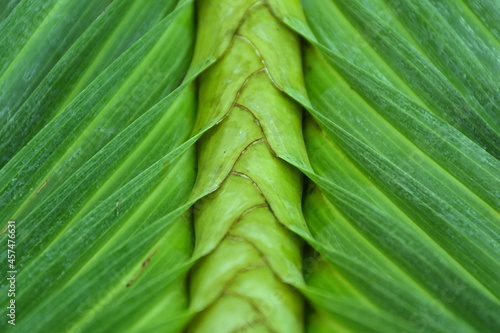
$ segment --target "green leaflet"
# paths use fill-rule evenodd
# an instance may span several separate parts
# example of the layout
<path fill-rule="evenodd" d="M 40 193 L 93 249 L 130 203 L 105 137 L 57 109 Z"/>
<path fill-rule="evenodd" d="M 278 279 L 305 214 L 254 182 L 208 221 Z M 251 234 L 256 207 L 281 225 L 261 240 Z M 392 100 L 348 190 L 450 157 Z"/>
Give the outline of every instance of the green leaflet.
<path fill-rule="evenodd" d="M 106 7 L 108 1 L 102 0 L 95 0 L 83 2 L 49 0 L 44 2 L 28 1 L 23 1 L 16 6 L 11 14 L 0 25 L 0 118 L 3 124 L 8 123 L 19 108 L 49 71 L 74 42 Z M 2 157 L 0 162 L 3 166 L 20 147 L 9 147 L 8 151 L 4 151 L 4 140 L 2 140 Z M 3 132 L 1 138 L 7 137 L 9 133 Z M 4 126 L 10 130 L 14 130 L 12 126 Z M 28 139 L 32 136 L 27 131 L 26 135 Z M 23 139 L 21 143 L 27 143 Z"/>
<path fill-rule="evenodd" d="M 325 94 L 325 90 L 332 85 L 326 80 L 317 80 L 314 76 L 314 68 L 310 79 L 316 83 L 325 82 L 323 89 L 318 83 L 310 91 L 311 98 L 318 101 L 317 107 L 326 111 L 333 106 L 341 111 L 334 114 L 328 114 L 329 118 L 337 124 L 336 128 L 327 125 L 329 134 L 335 138 L 353 161 L 363 169 L 367 175 L 373 177 L 374 182 L 386 191 L 387 195 L 394 201 L 428 233 L 454 256 L 460 253 L 487 253 L 482 262 L 464 257 L 462 262 L 470 270 L 479 273 L 487 287 L 495 293 L 499 290 L 495 276 L 496 252 L 495 245 L 498 241 L 498 229 L 495 207 L 491 207 L 450 176 L 425 155 L 421 154 L 416 158 L 407 160 L 408 153 L 416 150 L 412 144 L 405 144 L 405 139 L 396 132 L 391 135 L 391 128 L 384 126 L 385 122 L 371 116 L 368 109 L 357 105 L 351 108 L 349 104 L 355 102 L 354 93 L 347 99 L 342 94 L 351 92 L 349 85 L 336 82 L 336 86 L 341 95 L 331 90 Z M 498 165 L 494 159 L 490 159 L 491 172 L 477 172 L 475 177 L 482 177 L 484 186 L 489 188 L 489 193 L 495 193 L 496 187 L 486 183 L 491 179 L 495 180 L 495 169 Z M 448 152 L 448 161 L 474 158 L 474 154 L 453 157 L 451 149 L 441 149 L 441 153 Z M 352 140 L 337 128 L 338 126 L 346 128 L 357 140 Z M 475 160 L 483 161 L 490 156 L 479 151 Z M 444 234 L 453 236 L 453 240 L 440 236 Z M 324 74 L 326 66 L 319 66 Z M 356 122 L 356 130 L 352 126 L 352 120 Z M 483 221 L 480 225 L 476 225 L 476 221 Z"/>
<path fill-rule="evenodd" d="M 401 79 L 405 79 L 404 69 L 388 67 L 381 59 L 390 62 L 396 58 L 385 54 L 383 44 L 376 44 L 383 34 L 379 29 L 365 36 L 366 40 L 361 42 L 353 27 L 362 29 L 362 24 L 350 15 L 361 15 L 365 10 L 352 11 L 358 4 L 346 4 L 347 15 L 336 11 L 330 1 L 305 3 L 306 15 L 319 41 L 326 42 L 329 49 L 317 44 L 335 69 L 329 72 L 330 66 L 310 50 L 306 59 L 306 84 L 312 105 L 305 104 L 335 143 L 335 150 L 320 140 L 321 134 L 311 125 L 306 143 L 313 168 L 326 179 L 310 175 L 325 192 L 335 208 L 327 209 L 324 202 L 306 198 L 306 220 L 313 233 L 322 240 L 316 246 L 336 268 L 358 285 L 353 289 L 379 303 L 378 307 L 369 306 L 351 295 L 346 299 L 362 312 L 371 311 L 377 317 L 387 317 L 395 326 L 373 322 L 374 315 L 356 315 L 331 306 L 340 295 L 332 291 L 332 298 L 316 297 L 319 308 L 328 308 L 334 315 L 379 331 L 398 331 L 405 326 L 414 329 L 448 330 L 450 325 L 457 325 L 457 330 L 473 329 L 460 319 L 465 318 L 480 330 L 491 330 L 499 324 L 493 315 L 499 307 L 498 298 L 499 287 L 495 278 L 500 270 L 498 266 L 498 161 L 468 139 L 432 115 L 427 108 L 437 112 L 435 105 L 423 104 Z M 356 266 L 352 250 L 355 231 L 343 232 L 349 240 L 342 240 L 336 214 L 344 217 L 348 227 L 355 229 L 378 250 L 387 249 L 386 256 L 399 256 L 398 269 L 420 269 L 409 274 L 421 284 L 412 296 L 410 287 L 391 288 L 383 277 L 389 270 L 366 266 L 373 257 L 361 259 L 364 266 Z M 491 105 L 477 106 L 477 114 L 468 119 L 467 126 L 474 125 L 474 117 L 482 117 Z M 497 132 L 482 140 L 473 136 L 481 144 L 494 142 Z M 413 221 L 405 225 L 395 217 L 402 213 Z M 354 169 L 367 180 L 353 183 Z M 409 305 L 397 307 L 394 302 L 414 299 Z M 414 222 L 426 233 L 416 237 Z M 391 46 L 399 51 L 408 46 L 401 42 Z M 381 309 L 401 312 L 396 315 L 379 313 Z M 429 245 L 429 254 L 423 256 L 419 263 L 415 262 Z M 410 254 L 408 244 L 417 247 L 418 253 Z M 427 94 L 441 93 L 427 85 Z M 329 212 L 319 216 L 313 212 L 322 209 Z M 381 294 L 375 281 L 385 285 Z M 479 128 L 488 132 L 488 126 L 483 122 Z M 331 285 L 322 283 L 320 288 L 332 289 Z M 378 22 L 379 18 L 374 17 L 364 22 Z M 298 24 L 293 26 L 298 32 L 303 28 Z M 447 252 L 438 255 L 439 246 Z M 444 295 L 451 289 L 451 300 Z M 332 13 L 342 19 L 330 19 Z M 415 84 L 414 76 L 406 84 Z M 426 294 L 434 288 L 434 297 Z M 333 27 L 344 23 L 344 29 Z M 412 236 L 407 240 L 401 232 Z M 456 312 L 448 315 L 443 309 Z M 490 87 L 495 88 L 495 84 L 490 79 Z M 405 280 L 400 277 L 395 280 L 401 283 Z M 380 58 L 373 50 L 386 57 Z M 391 248 L 392 242 L 401 243 Z M 461 70 L 459 66 L 448 70 Z M 417 238 L 421 246 L 414 244 Z"/>
<path fill-rule="evenodd" d="M 410 19 L 395 17 L 384 1 L 371 1 L 369 6 L 357 1 L 346 3 L 339 1 L 336 6 L 328 0 L 306 2 L 305 6 L 312 28 L 319 42 L 326 46 L 338 56 L 343 58 L 383 80 L 387 80 L 398 89 L 411 90 L 434 112 L 482 146 L 494 156 L 498 157 L 499 140 L 497 119 L 498 109 L 498 75 L 500 68 L 498 57 L 493 55 L 498 52 L 498 43 L 478 36 L 471 40 L 465 39 L 471 34 L 458 37 L 457 32 L 449 26 L 441 27 L 436 23 L 431 29 L 421 25 L 405 30 L 405 24 L 412 24 Z M 403 8 L 405 2 L 401 2 L 401 6 L 394 4 L 399 15 L 413 15 L 423 20 L 428 15 L 425 10 L 407 9 Z M 444 33 L 419 36 L 438 29 L 442 32 L 450 31 L 448 35 Z M 441 63 L 444 52 L 450 63 Z M 336 37 L 335 31 L 342 31 L 344 36 Z M 464 43 L 472 44 L 473 50 L 463 46 Z M 342 19 L 328 21 L 331 16 Z M 459 11 L 455 10 L 456 16 L 462 16 Z M 481 63 L 473 66 L 466 62 Z M 423 44 L 428 39 L 432 45 Z M 451 4 L 448 10 L 454 10 Z M 459 57 L 462 61 L 453 61 Z M 483 64 L 478 61 L 484 58 Z M 433 7 L 429 3 L 426 8 Z"/>
<path fill-rule="evenodd" d="M 492 34 L 500 41 L 500 27 L 499 23 L 496 19 L 500 13 L 500 7 L 497 3 L 489 1 L 473 0 L 464 0 L 464 2 L 468 7 L 476 16 L 489 31 Z"/>
<path fill-rule="evenodd" d="M 1 3 L 0 4 L 0 23 L 9 15 L 18 3 L 21 0 L 8 0 Z"/>
<path fill-rule="evenodd" d="M 49 124 L 20 152 L 2 170 L 2 177 L 0 183 L 4 196 L 12 198 L 10 202 L 6 200 L 2 201 L 3 216 L 18 218 L 24 208 L 33 207 L 40 199 L 39 193 L 49 193 L 63 182 L 68 175 L 74 172 L 74 167 L 82 164 L 110 141 L 115 135 L 128 126 L 143 113 L 156 103 L 168 91 L 172 91 L 183 75 L 182 67 L 186 68 L 187 62 L 185 58 L 177 58 L 178 48 L 175 54 L 167 51 L 175 45 L 174 36 L 183 40 L 189 37 L 189 31 L 178 27 L 177 25 L 189 27 L 188 18 L 185 13 L 178 21 L 167 30 L 163 29 L 178 15 L 168 17 L 137 44 L 115 62 L 57 117 Z M 151 77 L 143 75 L 148 68 L 166 72 L 158 81 L 151 81 Z M 29 193 L 34 199 L 27 202 L 18 201 Z M 170 58 L 164 61 L 157 60 L 160 54 Z M 162 108 L 161 104 L 153 113 L 157 117 Z M 184 54 L 189 54 L 189 44 L 185 45 Z M 150 119 L 146 126 L 151 126 L 155 120 Z M 130 130 L 146 131 L 138 127 Z M 171 66 L 175 62 L 179 66 Z M 144 57 L 148 52 L 150 57 Z M 136 95 L 141 97 L 129 98 Z"/>
<path fill-rule="evenodd" d="M 333 205 L 315 191 L 307 198 L 304 206 L 306 218 L 313 233 L 326 252 L 326 259 L 333 263 L 343 278 L 355 286 L 359 293 L 379 307 L 363 305 L 367 302 L 354 302 L 359 296 L 347 299 L 362 311 L 370 310 L 375 313 L 388 312 L 382 316 L 398 318 L 398 322 L 410 320 L 402 326 L 418 328 L 418 320 L 426 322 L 427 330 L 446 331 L 454 325 L 459 331 L 467 325 L 459 322 L 470 314 L 464 312 L 482 308 L 486 309 L 497 306 L 495 297 L 458 264 L 456 260 L 445 252 L 382 194 L 379 189 L 350 162 L 339 148 L 326 142 L 322 135 L 316 136 L 319 132 L 313 128 L 308 129 L 307 142 L 311 150 L 316 152 L 311 155 L 313 166 L 317 160 L 318 169 L 336 160 L 334 167 L 329 168 L 327 177 L 339 185 L 353 193 L 348 197 L 325 187 L 326 195 Z M 485 327 L 489 327 L 495 322 L 492 311 L 481 311 L 468 319 L 472 321 L 481 316 L 480 325 L 489 322 Z M 454 308 L 460 313 L 454 316 L 447 312 Z M 351 319 L 366 318 L 349 313 Z M 366 326 L 376 328 L 369 322 L 365 322 Z M 334 297 L 343 297 L 334 293 Z"/>
<path fill-rule="evenodd" d="M 24 288 L 19 290 L 16 299 L 23 312 L 18 315 L 16 329 L 22 331 L 48 327 L 58 332 L 94 324 L 88 319 L 109 309 L 119 318 L 135 311 L 137 329 L 168 325 L 175 319 L 181 326 L 186 303 L 171 304 L 170 317 L 152 315 L 166 298 L 178 297 L 178 287 L 185 275 L 185 265 L 191 253 L 191 235 L 184 219 L 178 220 L 188 207 L 181 206 L 187 199 L 195 179 L 194 149 L 180 145 L 189 138 L 194 122 L 195 107 L 194 88 L 187 83 L 172 92 L 186 71 L 192 46 L 192 21 L 192 4 L 182 6 L 159 23 L 116 61 L 56 117 L 19 153 L 2 170 L 2 220 L 15 219 L 18 226 L 17 242 L 21 245 L 17 257 L 18 281 Z M 127 302 L 128 307 L 107 304 L 113 300 L 133 296 L 126 293 L 128 282 L 142 278 L 141 264 L 151 257 L 152 250 L 156 257 L 172 260 L 166 267 L 158 264 L 150 286 L 143 284 L 138 289 L 158 295 L 140 309 L 133 310 L 139 304 Z M 147 70 L 154 70 L 165 75 L 152 80 Z M 180 251 L 178 257 L 172 257 L 173 249 Z M 177 232 L 166 233 L 172 225 Z M 4 283 L 2 301 L 7 295 Z M 73 304 L 79 304 L 79 310 L 75 311 Z M 138 318 L 150 318 L 144 322 Z M 135 288 L 135 281 L 129 288 Z"/>
<path fill-rule="evenodd" d="M 133 296 L 125 289 L 134 287 L 138 279 L 146 279 L 140 273 L 145 261 L 149 259 L 153 262 L 157 259 L 155 251 L 160 253 L 159 257 L 168 256 L 167 267 L 163 266 L 162 272 L 146 282 L 153 283 L 153 287 L 143 284 L 138 288 L 147 290 L 155 296 L 162 289 L 165 297 L 177 293 L 178 279 L 183 279 L 185 271 L 182 266 L 186 263 L 191 250 L 189 244 L 190 235 L 166 234 L 167 239 L 161 241 L 162 236 L 172 225 L 183 210 L 174 210 L 186 199 L 190 189 L 189 182 L 194 180 L 193 160 L 194 155 L 193 151 L 174 166 L 171 171 L 159 181 L 156 187 L 151 184 L 155 179 L 145 182 L 143 178 L 153 176 L 148 172 L 118 191 L 119 198 L 123 198 L 120 203 L 120 212 L 116 215 L 116 201 L 114 197 L 107 200 L 87 214 L 78 225 L 64 231 L 76 238 L 70 245 L 71 236 L 62 235 L 36 260 L 24 269 L 26 281 L 33 281 L 19 297 L 20 306 L 24 304 L 30 311 L 20 319 L 21 327 L 52 327 L 61 332 L 68 325 L 74 329 L 80 326 L 93 325 L 87 321 L 92 314 L 113 310 L 113 300 Z M 114 312 L 117 319 L 121 316 L 129 316 L 133 311 L 146 317 L 164 300 L 153 297 L 142 309 L 136 309 L 138 304 L 129 301 L 125 308 L 122 303 Z M 156 323 L 165 325 L 169 321 L 185 312 L 183 304 L 171 304 L 172 313 L 156 319 Z M 178 258 L 168 247 L 180 239 L 184 239 Z M 39 291 L 41 286 L 45 288 L 51 285 L 58 288 L 58 292 Z M 76 312 L 72 309 L 71 304 L 79 304 L 80 311 Z M 155 281 L 158 275 L 167 277 L 165 281 Z M 182 193 L 178 190 L 181 183 L 187 185 Z M 146 320 L 141 324 L 146 326 L 154 324 Z M 32 272 L 36 279 L 29 279 Z M 142 179 L 143 187 L 137 186 Z M 63 322 L 60 321 L 61 316 L 67 319 Z M 172 183 L 175 187 L 165 186 Z M 138 319 L 136 325 L 141 326 Z M 182 220 L 176 223 L 186 223 Z M 100 328 L 104 333 L 106 328 Z M 18 278 L 22 281 L 21 273 Z M 162 256 L 161 251 L 166 251 Z"/>
<path fill-rule="evenodd" d="M 187 320 L 186 311 L 188 304 L 188 294 L 185 283 L 186 265 L 180 264 L 188 261 L 192 251 L 192 243 L 193 237 L 189 214 L 184 214 L 180 219 L 172 224 L 163 238 L 159 241 L 148 255 L 149 261 L 145 260 L 132 270 L 133 275 L 127 274 L 129 281 L 120 280 L 111 297 L 104 297 L 100 304 L 95 304 L 81 322 L 79 327 L 82 331 L 95 332 L 126 331 L 153 332 L 179 332 Z M 148 235 L 144 233 L 133 240 L 137 240 Z M 127 289 L 123 287 L 132 283 Z M 153 229 L 149 228 L 148 232 L 153 232 Z M 157 225 L 155 229 L 160 230 Z M 147 262 L 145 267 L 143 262 Z M 124 304 L 128 305 L 125 309 Z"/>
<path fill-rule="evenodd" d="M 1 97 L 2 105 L 7 106 L 11 101 L 22 102 L 17 108 L 13 107 L 12 116 L 4 118 L 6 123 L 0 130 L 0 137 L 4 138 L 0 144 L 0 151 L 3 158 L 2 165 L 15 153 L 27 143 L 51 118 L 58 113 L 99 74 L 127 48 L 140 37 L 167 13 L 171 11 L 175 5 L 174 1 L 165 2 L 151 1 L 146 5 L 136 3 L 133 7 L 131 1 L 114 1 L 82 34 L 57 62 L 54 67 L 49 67 L 50 70 L 37 86 L 23 86 L 28 97 L 24 100 L 8 94 Z M 23 60 L 28 55 L 20 54 L 17 56 L 24 70 L 32 68 L 39 62 L 45 65 L 47 61 L 39 56 L 33 61 L 29 59 Z M 150 68 L 146 73 L 150 80 L 161 81 L 160 76 L 167 73 Z M 43 43 L 36 39 L 41 48 L 47 46 Z M 7 76 L 5 82 L 12 84 Z M 62 33 L 65 27 L 60 26 Z"/>

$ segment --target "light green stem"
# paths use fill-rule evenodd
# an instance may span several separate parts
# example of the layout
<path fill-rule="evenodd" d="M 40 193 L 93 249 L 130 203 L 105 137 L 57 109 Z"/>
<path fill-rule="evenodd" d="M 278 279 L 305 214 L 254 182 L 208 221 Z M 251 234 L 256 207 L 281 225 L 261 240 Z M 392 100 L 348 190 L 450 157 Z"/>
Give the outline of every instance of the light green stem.
<path fill-rule="evenodd" d="M 191 271 L 191 307 L 197 314 L 188 326 L 187 332 L 303 332 L 303 298 L 295 288 L 303 284 L 301 268 L 301 241 L 286 226 L 301 222 L 301 203 L 302 181 L 300 172 L 276 156 L 271 137 L 281 136 L 292 143 L 302 142 L 300 108 L 280 91 L 270 74 L 264 55 L 271 49 L 280 45 L 280 56 L 294 62 L 294 68 L 300 68 L 299 40 L 274 17 L 265 3 L 240 0 L 230 7 L 220 1 L 201 1 L 199 13 L 205 10 L 216 11 L 217 22 L 208 22 L 200 14 L 199 29 L 204 29 L 204 24 L 224 24 L 224 19 L 236 14 L 230 11 L 237 7 L 242 18 L 233 39 L 221 59 L 200 77 L 199 118 L 203 120 L 222 115 L 220 123 L 203 136 L 199 145 L 199 172 L 197 188 L 210 188 L 214 191 L 195 205 L 196 256 L 202 258 Z M 275 124 L 287 124 L 285 133 L 273 133 L 273 129 L 280 128 Z"/>

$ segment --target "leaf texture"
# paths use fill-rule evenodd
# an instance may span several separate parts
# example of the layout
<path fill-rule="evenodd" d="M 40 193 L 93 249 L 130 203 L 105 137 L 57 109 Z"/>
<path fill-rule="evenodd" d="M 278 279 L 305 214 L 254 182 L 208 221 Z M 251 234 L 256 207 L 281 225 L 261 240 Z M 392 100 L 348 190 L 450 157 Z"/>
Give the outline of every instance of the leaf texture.
<path fill-rule="evenodd" d="M 499 187 L 500 30 L 498 2 L 483 0 L 438 1 L 356 0 L 248 1 L 178 0 L 131 1 L 10 0 L 0 3 L 0 222 L 6 226 L 0 233 L 0 244 L 7 244 L 7 221 L 16 220 L 16 326 L 8 325 L 4 311 L 0 327 L 7 332 L 495 332 L 500 331 L 500 260 Z M 7 270 L 1 271 L 0 304 L 8 304 Z M 8 252 L 3 248 L 0 261 L 6 264 Z"/>

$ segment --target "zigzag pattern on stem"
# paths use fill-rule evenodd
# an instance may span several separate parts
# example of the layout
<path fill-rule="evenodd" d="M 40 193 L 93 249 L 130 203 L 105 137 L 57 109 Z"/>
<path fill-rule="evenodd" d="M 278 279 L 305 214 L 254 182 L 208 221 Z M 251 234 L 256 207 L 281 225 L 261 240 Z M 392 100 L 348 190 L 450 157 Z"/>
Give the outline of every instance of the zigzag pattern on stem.
<path fill-rule="evenodd" d="M 203 256 L 191 272 L 191 309 L 197 313 L 186 332 L 303 332 L 303 299 L 293 286 L 294 282 L 301 279 L 301 241 L 285 227 L 275 210 L 288 206 L 300 207 L 300 196 L 302 181 L 300 172 L 276 156 L 267 139 L 262 122 L 262 103 L 267 106 L 264 111 L 281 118 L 285 108 L 291 114 L 300 114 L 299 107 L 290 101 L 282 102 L 284 98 L 271 78 L 257 45 L 247 33 L 261 23 L 278 30 L 283 29 L 284 38 L 289 38 L 290 34 L 272 15 L 264 2 L 250 3 L 235 35 L 223 57 L 200 78 L 200 100 L 199 113 L 210 112 L 210 107 L 219 102 L 209 92 L 222 90 L 226 84 L 228 72 L 240 85 L 236 91 L 230 109 L 216 126 L 204 135 L 199 144 L 199 184 L 210 177 L 222 180 L 214 186 L 215 191 L 198 202 L 195 207 L 196 252 Z M 278 205 L 266 196 L 271 190 L 280 192 L 282 204 Z M 297 124 L 296 136 L 301 136 L 300 119 Z M 296 52 L 297 47 L 282 52 Z M 260 107 L 251 101 L 258 98 Z M 217 156 L 224 156 L 220 163 Z M 274 43 L 269 39 L 269 48 Z M 212 5 L 217 6 L 216 0 Z"/>

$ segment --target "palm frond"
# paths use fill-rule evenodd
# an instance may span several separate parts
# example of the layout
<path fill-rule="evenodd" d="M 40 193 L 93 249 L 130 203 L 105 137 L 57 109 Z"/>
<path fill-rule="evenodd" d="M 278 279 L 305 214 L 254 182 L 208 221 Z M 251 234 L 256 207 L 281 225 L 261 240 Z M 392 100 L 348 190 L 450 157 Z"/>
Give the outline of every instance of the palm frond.
<path fill-rule="evenodd" d="M 484 0 L 436 1 L 361 0 L 239 1 L 11 0 L 0 3 L 0 222 L 6 225 L 0 235 L 0 262 L 7 263 L 8 220 L 16 222 L 16 326 L 9 324 L 4 314 L 0 327 L 11 332 L 265 332 L 497 332 L 500 328 L 500 265 L 499 182 L 500 31 L 498 2 Z M 8 268 L 1 271 L 0 304 L 9 304 Z"/>

